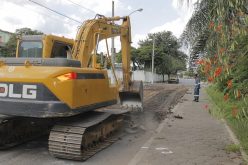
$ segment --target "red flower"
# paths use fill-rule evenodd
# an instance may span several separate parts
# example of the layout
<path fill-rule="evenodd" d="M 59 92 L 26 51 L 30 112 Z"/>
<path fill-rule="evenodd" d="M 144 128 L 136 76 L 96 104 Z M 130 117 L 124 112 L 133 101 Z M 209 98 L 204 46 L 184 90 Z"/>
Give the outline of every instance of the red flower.
<path fill-rule="evenodd" d="M 204 105 L 204 107 L 207 111 L 208 108 L 208 105 L 206 105 L 208 104 Z"/>
<path fill-rule="evenodd" d="M 233 107 L 232 109 L 232 113 L 231 111 L 233 117 L 236 117 L 238 113 L 238 111 L 237 107 Z"/>
<path fill-rule="evenodd" d="M 224 100 L 227 101 L 229 98 L 229 96 L 227 92 L 224 96 Z"/>
<path fill-rule="evenodd" d="M 204 61 L 203 70 L 204 73 L 207 74 L 208 74 L 211 69 L 211 62 L 207 61 Z"/>
<path fill-rule="evenodd" d="M 228 89 L 232 88 L 232 80 L 228 80 L 227 84 L 228 86 L 227 85 Z"/>
<path fill-rule="evenodd" d="M 214 75 L 214 77 L 218 77 L 221 73 L 222 72 L 222 68 L 221 67 L 217 67 L 219 68 L 216 68 Z"/>
<path fill-rule="evenodd" d="M 194 63 L 199 64 L 201 65 L 204 64 L 204 60 L 202 59 L 200 59 L 198 60 Z"/>
<path fill-rule="evenodd" d="M 212 82 L 214 78 L 212 77 L 208 77 L 208 82 Z"/>
<path fill-rule="evenodd" d="M 214 27 L 214 22 L 212 20 L 209 25 L 209 27 L 210 29 Z"/>
<path fill-rule="evenodd" d="M 221 31 L 222 28 L 222 24 L 221 24 L 217 26 L 216 31 Z"/>

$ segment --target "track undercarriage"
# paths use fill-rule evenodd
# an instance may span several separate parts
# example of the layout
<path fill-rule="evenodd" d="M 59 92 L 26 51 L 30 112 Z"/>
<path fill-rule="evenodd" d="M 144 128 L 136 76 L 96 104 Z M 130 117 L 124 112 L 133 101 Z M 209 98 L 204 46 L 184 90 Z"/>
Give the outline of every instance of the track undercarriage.
<path fill-rule="evenodd" d="M 116 110 L 121 108 L 115 105 L 107 109 L 100 109 L 72 117 L 68 118 L 56 119 L 41 119 L 16 117 L 4 116 L 5 115 L 0 116 L 0 148 L 1 150 L 9 148 L 47 134 L 49 134 L 48 144 L 48 148 L 51 155 L 55 157 L 60 158 L 74 160 L 85 160 L 107 147 L 113 143 L 118 139 L 115 133 L 121 126 L 124 117 L 123 113 L 129 112 L 126 110 L 117 112 L 119 111 Z"/>
<path fill-rule="evenodd" d="M 53 124 L 52 120 L 48 119 L 44 120 L 45 119 L 38 119 L 30 118 L 16 117 L 1 115 L 0 116 L 0 148 L 1 150 L 9 148 L 28 141 L 46 134 L 47 135 Z"/>
<path fill-rule="evenodd" d="M 55 157 L 67 159 L 78 160 L 85 160 L 92 156 L 99 151 L 105 148 L 115 142 L 116 140 L 113 135 L 116 130 L 121 126 L 123 118 L 121 115 L 114 115 L 107 113 L 98 112 L 94 112 L 87 116 L 87 118 L 80 121 L 74 122 L 67 122 L 69 121 L 59 123 L 53 127 L 50 133 L 49 140 L 49 152 Z"/>

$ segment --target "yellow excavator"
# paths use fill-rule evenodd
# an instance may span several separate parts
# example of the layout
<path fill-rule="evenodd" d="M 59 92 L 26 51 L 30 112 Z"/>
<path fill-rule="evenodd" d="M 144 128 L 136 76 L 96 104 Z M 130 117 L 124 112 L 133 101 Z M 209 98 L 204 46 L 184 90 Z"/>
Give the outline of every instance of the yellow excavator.
<path fill-rule="evenodd" d="M 111 136 L 113 132 L 119 128 L 123 119 L 123 114 L 134 108 L 143 109 L 143 85 L 141 81 L 131 81 L 130 59 L 131 31 L 130 20 L 128 16 L 122 17 L 107 17 L 99 15 L 94 19 L 85 21 L 80 27 L 75 40 L 73 44 L 62 42 L 58 44 L 64 52 L 64 55 L 55 45 L 55 41 L 48 43 L 44 37 L 35 36 L 21 39 L 18 44 L 17 58 L 0 58 L 0 114 L 4 114 L 0 120 L 0 148 L 7 148 L 14 145 L 31 138 L 37 135 L 40 130 L 50 130 L 48 149 L 53 156 L 60 158 L 76 160 L 85 160 L 112 143 L 116 140 Z M 116 36 L 120 36 L 122 52 L 123 83 L 117 80 L 114 85 L 110 83 L 107 72 L 97 61 L 97 51 L 98 45 L 101 40 L 105 40 L 108 60 L 109 58 L 107 39 Z M 122 20 L 122 24 L 117 24 L 114 22 Z"/>

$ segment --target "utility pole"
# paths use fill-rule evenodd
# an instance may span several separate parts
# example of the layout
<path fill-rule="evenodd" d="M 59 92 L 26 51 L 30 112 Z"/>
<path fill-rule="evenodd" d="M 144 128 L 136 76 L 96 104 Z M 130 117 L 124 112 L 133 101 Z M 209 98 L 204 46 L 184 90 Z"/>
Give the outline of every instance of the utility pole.
<path fill-rule="evenodd" d="M 112 65 L 114 68 L 115 62 L 115 52 L 114 41 L 114 37 L 112 37 L 111 40 L 111 59 Z M 114 1 L 112 1 L 112 17 L 114 17 Z M 114 21 L 111 22 L 114 24 Z"/>
<path fill-rule="evenodd" d="M 154 53 L 155 49 L 154 51 L 155 47 L 155 35 L 153 35 L 153 42 L 152 55 L 152 82 L 151 82 L 153 85 L 154 81 Z"/>

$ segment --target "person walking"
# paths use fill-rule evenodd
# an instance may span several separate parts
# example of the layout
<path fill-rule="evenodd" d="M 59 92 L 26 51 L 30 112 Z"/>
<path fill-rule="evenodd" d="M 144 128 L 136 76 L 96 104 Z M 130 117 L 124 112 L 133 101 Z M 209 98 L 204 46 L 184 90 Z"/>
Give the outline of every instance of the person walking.
<path fill-rule="evenodd" d="M 198 74 L 195 74 L 195 78 L 194 76 L 195 80 L 194 95 L 194 100 L 192 101 L 199 102 L 199 98 L 200 86 L 200 77 L 199 79 Z"/>

